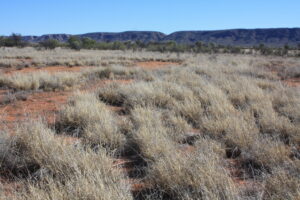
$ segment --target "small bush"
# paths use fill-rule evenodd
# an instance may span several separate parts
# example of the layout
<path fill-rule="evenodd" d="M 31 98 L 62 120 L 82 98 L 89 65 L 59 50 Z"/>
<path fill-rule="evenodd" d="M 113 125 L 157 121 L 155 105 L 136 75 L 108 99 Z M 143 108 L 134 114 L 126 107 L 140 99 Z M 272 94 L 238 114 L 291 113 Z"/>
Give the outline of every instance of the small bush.
<path fill-rule="evenodd" d="M 76 50 L 80 50 L 82 47 L 82 41 L 80 40 L 81 39 L 75 36 L 71 36 L 68 40 L 68 46 L 72 49 Z"/>
<path fill-rule="evenodd" d="M 50 39 L 43 41 L 38 44 L 46 49 L 55 49 L 55 48 L 60 46 L 60 44 L 58 40 L 54 39 Z"/>

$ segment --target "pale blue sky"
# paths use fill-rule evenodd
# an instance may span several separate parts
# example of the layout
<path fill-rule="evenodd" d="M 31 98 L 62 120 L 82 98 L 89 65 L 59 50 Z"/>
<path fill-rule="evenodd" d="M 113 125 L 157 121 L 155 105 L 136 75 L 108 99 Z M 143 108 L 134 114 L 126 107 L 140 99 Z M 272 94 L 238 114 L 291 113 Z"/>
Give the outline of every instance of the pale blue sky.
<path fill-rule="evenodd" d="M 117 32 L 129 30 L 147 30 L 160 31 L 166 33 L 183 30 L 209 30 L 239 28 L 266 28 L 289 27 L 300 27 L 300 0 L 146 0 L 81 0 L 0 0 L 0 35 L 9 35 L 14 32 L 24 35 L 39 35 L 51 33 L 64 33 L 77 34 L 91 32 Z"/>

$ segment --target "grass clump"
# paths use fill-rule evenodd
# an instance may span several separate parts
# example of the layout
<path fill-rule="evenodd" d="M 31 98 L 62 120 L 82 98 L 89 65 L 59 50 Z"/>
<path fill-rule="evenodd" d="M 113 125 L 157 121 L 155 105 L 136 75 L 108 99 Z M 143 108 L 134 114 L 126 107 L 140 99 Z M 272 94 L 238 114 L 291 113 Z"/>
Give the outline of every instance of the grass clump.
<path fill-rule="evenodd" d="M 60 112 L 59 117 L 59 121 L 57 125 L 59 129 L 75 136 L 81 137 L 85 143 L 93 146 L 98 145 L 103 146 L 110 150 L 120 150 L 124 147 L 126 140 L 124 135 L 120 133 L 119 127 L 114 114 L 108 109 L 104 103 L 100 102 L 98 98 L 94 94 L 78 93 L 71 99 L 70 98 L 69 104 Z"/>
<path fill-rule="evenodd" d="M 121 91 L 119 91 L 121 87 L 119 84 L 115 83 L 111 83 L 99 89 L 97 93 L 99 97 L 99 99 L 106 103 L 111 104 L 109 105 L 121 106 L 124 102 L 124 98 L 120 92 Z"/>
<path fill-rule="evenodd" d="M 136 144 L 138 144 L 140 152 L 144 158 L 150 161 L 153 161 L 167 152 L 170 152 L 174 150 L 175 144 L 168 136 L 167 130 L 164 126 L 160 118 L 160 113 L 152 108 L 150 107 L 135 107 L 131 112 L 131 117 L 133 122 L 134 128 L 132 137 Z"/>
<path fill-rule="evenodd" d="M 135 77 L 135 75 L 143 73 L 143 70 L 139 68 L 127 67 L 123 66 L 113 65 L 114 66 L 103 67 L 99 67 L 92 69 L 87 70 L 82 73 L 86 76 L 89 76 L 90 78 L 99 79 L 131 79 Z"/>
<path fill-rule="evenodd" d="M 286 199 L 290 200 L 295 199 L 299 199 L 300 197 L 300 187 L 299 166 L 299 160 L 298 160 L 294 162 L 290 162 L 284 167 L 279 167 L 275 169 L 274 170 L 272 176 L 268 175 L 266 179 L 266 191 L 264 197 L 264 199 Z"/>
<path fill-rule="evenodd" d="M 5 162 L 1 163 L 1 169 L 10 170 L 10 172 L 16 175 L 17 172 L 28 173 L 27 177 L 23 177 L 27 182 L 27 189 L 17 195 L 21 199 L 105 199 L 113 199 L 117 198 L 124 199 L 132 199 L 129 188 L 120 182 L 125 176 L 117 169 L 111 167 L 113 162 L 104 149 L 99 150 L 97 153 L 89 149 L 85 149 L 77 145 L 67 145 L 57 138 L 54 132 L 45 126 L 41 121 L 25 124 L 17 128 L 15 137 L 8 139 L 5 147 L 7 151 L 1 155 Z M 9 169 L 7 164 L 10 163 Z"/>
<path fill-rule="evenodd" d="M 0 86 L 3 87 L 7 87 L 16 90 L 43 90 L 47 91 L 60 90 L 64 90 L 72 87 L 78 84 L 78 80 L 82 80 L 79 74 L 75 73 L 60 72 L 52 75 L 46 72 L 35 72 L 33 73 L 27 74 L 23 74 L 17 73 L 10 76 L 0 76 Z"/>
<path fill-rule="evenodd" d="M 124 104 L 127 109 L 130 109 L 136 106 L 144 106 L 142 107 L 150 106 L 154 106 L 162 108 L 166 108 L 171 106 L 173 103 L 173 98 L 162 89 L 162 85 L 158 83 L 139 82 L 135 84 L 131 84 L 126 87 L 122 87 L 121 93 L 124 97 Z"/>
<path fill-rule="evenodd" d="M 162 194 L 164 196 L 169 196 L 173 199 L 238 199 L 238 194 L 232 180 L 227 173 L 225 169 L 221 167 L 218 155 L 214 152 L 212 147 L 213 145 L 209 140 L 203 139 L 198 142 L 199 150 L 193 153 L 173 152 L 168 156 L 159 158 L 151 167 L 149 172 L 150 176 L 150 179 Z M 203 149 L 202 145 L 206 146 Z"/>

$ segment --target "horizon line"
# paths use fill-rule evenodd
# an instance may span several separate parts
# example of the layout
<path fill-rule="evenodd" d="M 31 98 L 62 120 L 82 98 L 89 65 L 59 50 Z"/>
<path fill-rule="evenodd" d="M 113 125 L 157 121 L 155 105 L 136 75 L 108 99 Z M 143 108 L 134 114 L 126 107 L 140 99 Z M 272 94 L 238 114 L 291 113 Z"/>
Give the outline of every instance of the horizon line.
<path fill-rule="evenodd" d="M 165 33 L 161 31 L 149 30 L 134 30 L 116 31 L 105 31 L 89 32 L 73 34 L 67 33 L 46 33 L 37 35 L 33 34 L 28 34 L 24 35 L 20 33 L 14 32 L 11 33 L 11 35 L 14 34 L 19 34 L 23 37 L 30 36 L 34 36 L 38 37 L 46 35 L 59 35 L 63 34 L 68 35 L 75 35 L 73 36 L 86 34 L 101 33 L 106 33 L 115 34 L 129 32 L 152 32 L 161 33 L 165 35 L 169 35 L 178 32 L 206 32 L 221 31 L 240 30 L 256 30 L 269 29 L 267 30 L 274 29 L 300 29 L 300 27 L 275 27 L 277 28 L 271 27 L 273 28 L 237 28 L 219 29 L 213 29 L 187 30 L 182 30 L 174 31 L 169 33 Z M 0 35 L 1 36 L 10 36 L 8 35 Z"/>

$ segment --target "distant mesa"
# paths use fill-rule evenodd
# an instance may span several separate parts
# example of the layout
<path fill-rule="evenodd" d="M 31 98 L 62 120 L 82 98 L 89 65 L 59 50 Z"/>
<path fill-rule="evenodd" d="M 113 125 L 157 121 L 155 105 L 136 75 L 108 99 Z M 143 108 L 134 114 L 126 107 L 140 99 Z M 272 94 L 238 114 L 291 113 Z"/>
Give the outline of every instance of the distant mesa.
<path fill-rule="evenodd" d="M 98 32 L 75 35 L 82 38 L 87 37 L 93 39 L 99 42 L 130 41 L 153 42 L 159 42 L 174 41 L 178 43 L 184 43 L 188 44 L 200 41 L 206 43 L 213 43 L 223 45 L 228 45 L 245 47 L 263 44 L 272 47 L 280 47 L 286 44 L 293 46 L 300 44 L 300 28 L 275 28 L 271 29 L 235 29 L 227 30 L 205 31 L 181 31 L 172 33 L 168 35 L 160 32 L 150 31 L 129 31 L 116 33 L 108 32 Z M 48 35 L 36 36 L 23 36 L 23 40 L 29 42 L 34 42 L 34 43 L 50 39 L 56 39 L 61 42 L 66 42 L 71 35 L 69 34 L 46 34 Z"/>

